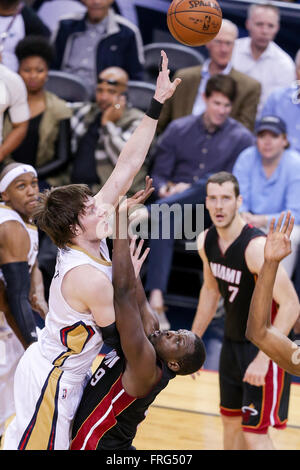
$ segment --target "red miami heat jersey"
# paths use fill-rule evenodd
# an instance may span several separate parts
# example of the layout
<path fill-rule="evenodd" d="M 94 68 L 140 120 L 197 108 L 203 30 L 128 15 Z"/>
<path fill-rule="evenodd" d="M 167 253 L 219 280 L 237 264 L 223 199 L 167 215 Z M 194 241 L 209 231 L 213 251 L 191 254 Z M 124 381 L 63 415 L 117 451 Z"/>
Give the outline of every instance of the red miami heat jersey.
<path fill-rule="evenodd" d="M 122 375 L 125 367 L 126 361 L 121 348 L 113 350 L 106 355 L 92 377 L 85 389 L 73 423 L 71 450 L 124 450 L 132 448 L 132 442 L 136 434 L 138 424 L 144 420 L 148 408 L 160 391 L 166 387 L 169 381 L 176 375 L 162 363 L 161 377 L 145 397 L 141 398 L 131 397 L 124 389 L 122 383 Z"/>

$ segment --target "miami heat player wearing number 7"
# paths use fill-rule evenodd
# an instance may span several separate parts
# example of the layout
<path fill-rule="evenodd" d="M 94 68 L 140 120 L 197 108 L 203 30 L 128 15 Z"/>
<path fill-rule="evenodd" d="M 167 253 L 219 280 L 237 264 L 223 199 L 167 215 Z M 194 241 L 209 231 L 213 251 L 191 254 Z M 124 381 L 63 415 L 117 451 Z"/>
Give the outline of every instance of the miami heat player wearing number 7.
<path fill-rule="evenodd" d="M 211 176 L 206 183 L 206 206 L 214 225 L 198 236 L 198 248 L 203 264 L 204 282 L 202 286 L 196 315 L 191 330 L 201 337 L 215 314 L 220 296 L 224 297 L 225 317 L 225 328 L 219 367 L 220 395 L 220 405 L 224 434 L 224 449 L 272 449 L 273 445 L 267 431 L 270 425 L 282 430 L 286 425 L 289 397 L 290 377 L 245 337 L 249 309 L 256 278 L 264 262 L 264 249 L 266 238 L 263 232 L 249 225 L 243 220 L 238 211 L 242 201 L 237 180 L 231 173 L 221 172 Z M 274 326 L 287 336 L 298 317 L 298 297 L 292 284 L 283 268 L 279 266 L 273 292 L 273 307 L 272 318 Z"/>

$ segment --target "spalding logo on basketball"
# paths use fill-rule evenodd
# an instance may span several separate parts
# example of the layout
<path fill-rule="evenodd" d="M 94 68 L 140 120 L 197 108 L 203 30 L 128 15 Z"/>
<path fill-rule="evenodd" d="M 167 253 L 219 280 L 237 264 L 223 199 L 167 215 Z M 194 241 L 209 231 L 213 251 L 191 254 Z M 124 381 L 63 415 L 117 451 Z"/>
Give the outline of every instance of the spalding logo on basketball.
<path fill-rule="evenodd" d="M 222 22 L 222 11 L 217 1 L 215 0 L 173 0 L 168 10 L 167 17 L 167 23 L 170 32 L 175 39 L 183 44 L 191 46 L 201 46 L 212 40 L 219 32 Z"/>

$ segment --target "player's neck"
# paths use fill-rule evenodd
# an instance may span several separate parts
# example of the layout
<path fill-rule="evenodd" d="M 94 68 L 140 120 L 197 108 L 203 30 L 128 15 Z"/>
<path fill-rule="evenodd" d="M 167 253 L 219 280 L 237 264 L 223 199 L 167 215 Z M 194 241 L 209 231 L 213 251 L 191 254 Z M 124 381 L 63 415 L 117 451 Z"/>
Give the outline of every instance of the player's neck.
<path fill-rule="evenodd" d="M 72 242 L 72 244 L 80 248 L 86 252 L 86 253 L 91 255 L 95 257 L 99 257 L 99 251 L 100 241 L 99 239 L 93 240 L 94 241 L 84 239 L 79 237 L 76 237 Z"/>
<path fill-rule="evenodd" d="M 31 216 L 27 214 L 22 213 L 17 209 L 9 202 L 4 202 L 5 207 L 14 211 L 21 217 L 25 224 L 26 223 L 32 223 L 32 216 Z"/>
<path fill-rule="evenodd" d="M 237 214 L 230 225 L 226 227 L 223 228 L 217 227 L 217 232 L 219 236 L 219 240 L 223 250 L 225 251 L 233 242 L 240 234 L 246 224 L 246 223 L 239 214 Z"/>

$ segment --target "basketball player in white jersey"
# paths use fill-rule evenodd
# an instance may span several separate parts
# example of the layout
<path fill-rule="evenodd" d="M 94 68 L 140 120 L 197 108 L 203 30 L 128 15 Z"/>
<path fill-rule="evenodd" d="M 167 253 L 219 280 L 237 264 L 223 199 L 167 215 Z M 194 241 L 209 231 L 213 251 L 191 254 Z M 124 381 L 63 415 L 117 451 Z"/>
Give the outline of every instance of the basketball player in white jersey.
<path fill-rule="evenodd" d="M 18 362 L 26 347 L 37 339 L 36 325 L 29 299 L 34 295 L 40 305 L 39 310 L 43 317 L 46 312 L 47 306 L 44 296 L 42 277 L 37 265 L 38 241 L 38 234 L 37 227 L 32 224 L 31 217 L 38 199 L 38 181 L 36 171 L 32 166 L 14 163 L 5 167 L 0 176 L 0 189 L 2 201 L 0 205 L 0 293 L 1 298 L 0 325 L 0 434 L 2 436 L 5 421 L 14 413 L 13 386 L 13 377 Z M 38 309 L 35 301 L 34 308 Z"/>
<path fill-rule="evenodd" d="M 47 315 L 45 327 L 42 331 L 37 343 L 30 346 L 23 356 L 18 366 L 15 377 L 15 393 L 16 417 L 6 431 L 4 449 L 36 449 L 45 450 L 69 448 L 71 423 L 79 403 L 93 361 L 102 346 L 102 336 L 107 334 L 114 328 L 115 316 L 113 301 L 113 294 L 111 264 L 105 238 L 109 235 L 108 224 L 112 209 L 117 206 L 120 197 L 126 194 L 132 184 L 133 179 L 143 164 L 156 130 L 157 123 L 163 103 L 172 96 L 181 79 L 171 82 L 169 78 L 168 61 L 166 54 L 162 51 L 162 62 L 154 96 L 149 109 L 136 130 L 123 148 L 113 172 L 107 182 L 95 197 L 85 185 L 71 185 L 53 189 L 43 194 L 35 216 L 39 227 L 47 233 L 59 249 L 55 274 L 51 284 L 49 296 L 49 311 Z"/>

